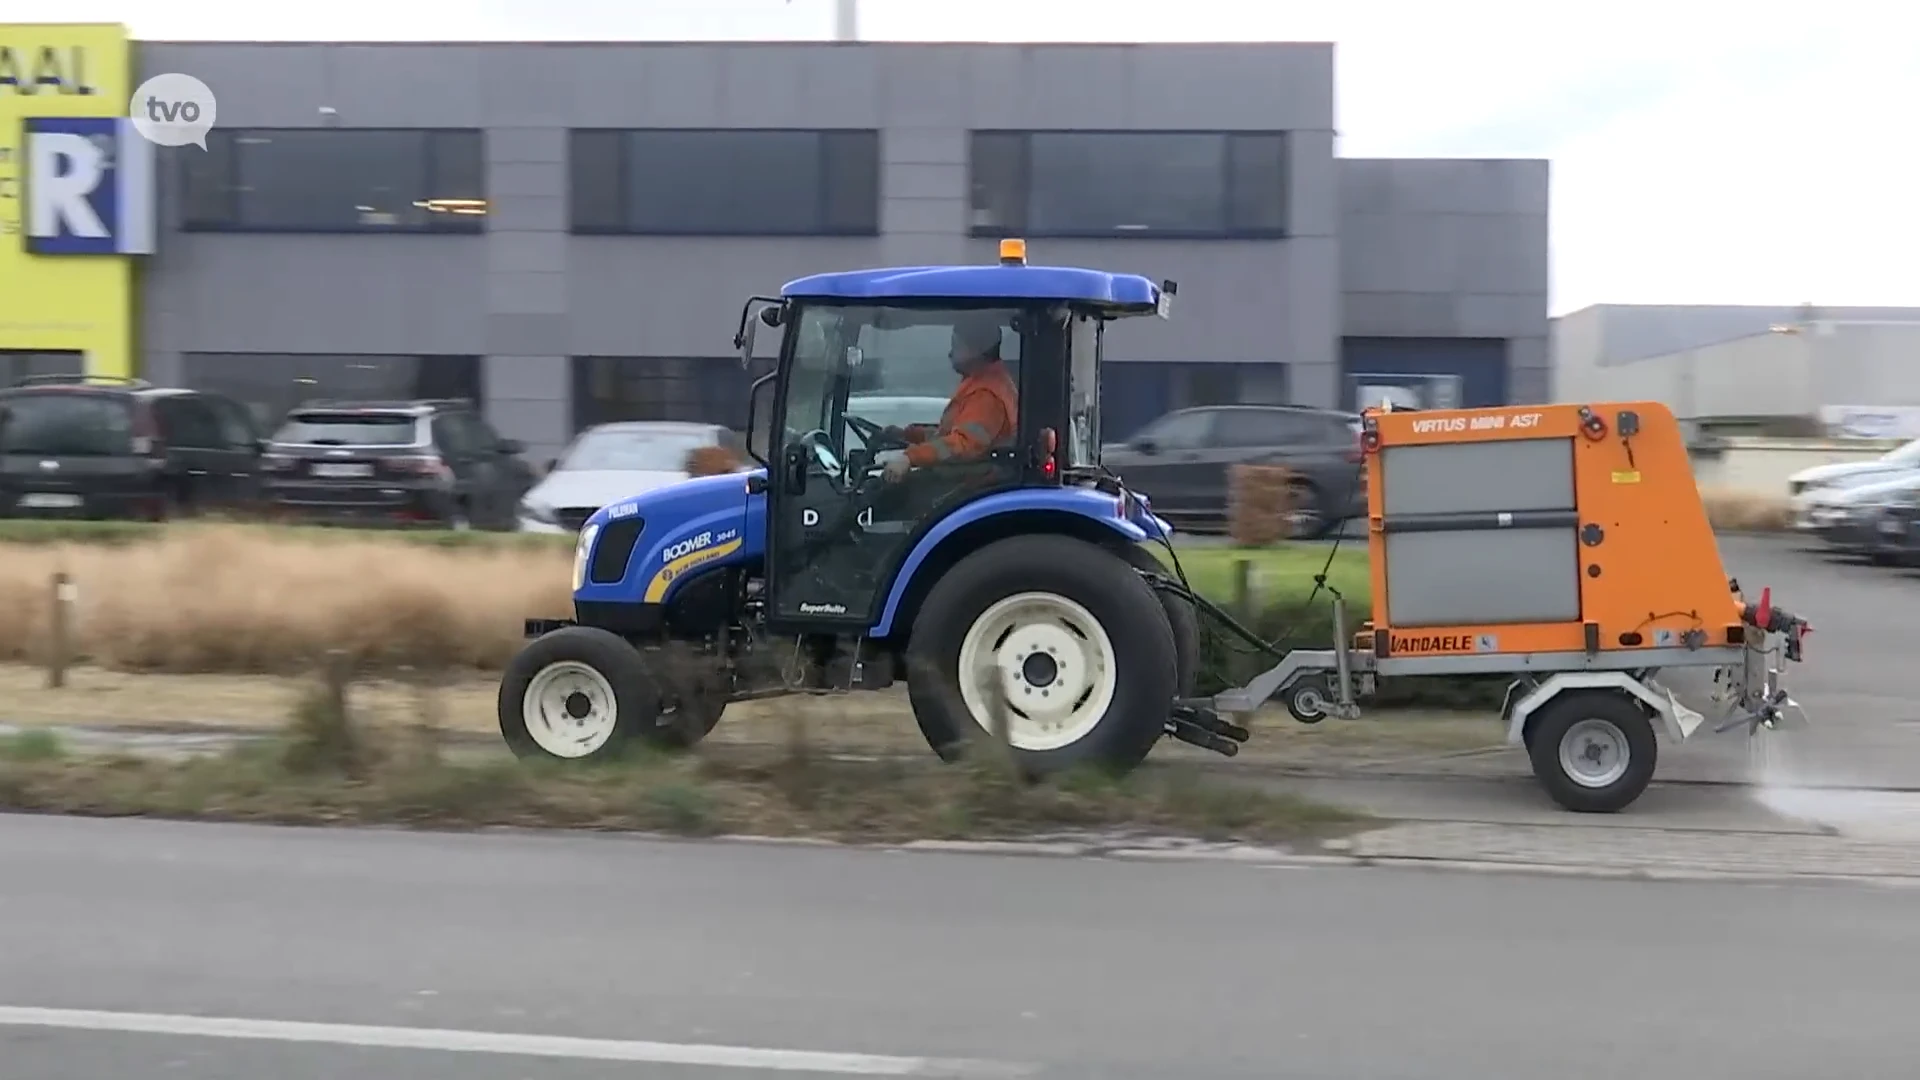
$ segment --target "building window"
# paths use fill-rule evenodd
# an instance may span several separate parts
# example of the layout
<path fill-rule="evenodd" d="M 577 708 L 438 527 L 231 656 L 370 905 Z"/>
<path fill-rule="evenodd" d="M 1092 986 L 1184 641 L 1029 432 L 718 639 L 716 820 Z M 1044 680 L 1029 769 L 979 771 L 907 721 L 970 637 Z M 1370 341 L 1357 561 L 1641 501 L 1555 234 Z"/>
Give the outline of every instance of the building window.
<path fill-rule="evenodd" d="M 481 132 L 473 130 L 311 128 L 214 130 L 208 134 L 207 152 L 182 155 L 182 227 L 188 231 L 347 233 L 473 233 L 483 231 L 487 210 Z"/>
<path fill-rule="evenodd" d="M 481 359 L 470 355 L 349 355 L 225 353 L 185 353 L 182 358 L 183 382 L 189 387 L 223 394 L 247 405 L 262 430 L 271 430 L 285 414 L 303 402 L 319 399 L 397 401 L 427 398 L 464 398 L 479 404 L 482 398 Z"/>
<path fill-rule="evenodd" d="M 581 129 L 570 132 L 571 221 L 575 233 L 682 235 L 875 235 L 878 230 L 879 175 L 878 132 L 867 130 L 617 130 Z"/>
<path fill-rule="evenodd" d="M 971 135 L 971 231 L 975 236 L 1134 237 L 1205 238 L 1276 237 L 1285 235 L 1287 192 L 1286 137 L 1281 132 L 1155 132 L 977 131 Z"/>
<path fill-rule="evenodd" d="M 84 372 L 85 358 L 81 351 L 50 351 L 0 350 L 0 387 L 10 386 L 29 377 L 47 375 L 77 375 Z"/>
<path fill-rule="evenodd" d="M 1168 412 L 1194 407 L 1257 403 L 1284 403 L 1287 399 L 1285 366 L 1281 364 L 1169 361 L 1109 361 L 1102 364 L 1100 405 L 1103 439 L 1123 442 L 1152 420 Z"/>
<path fill-rule="evenodd" d="M 572 358 L 573 422 L 576 431 L 598 424 L 623 421 L 678 421 L 714 423 L 742 432 L 747 424 L 748 390 L 752 382 L 772 370 L 773 360 L 756 360 L 752 369 L 743 370 L 737 358 L 680 358 L 581 356 Z"/>

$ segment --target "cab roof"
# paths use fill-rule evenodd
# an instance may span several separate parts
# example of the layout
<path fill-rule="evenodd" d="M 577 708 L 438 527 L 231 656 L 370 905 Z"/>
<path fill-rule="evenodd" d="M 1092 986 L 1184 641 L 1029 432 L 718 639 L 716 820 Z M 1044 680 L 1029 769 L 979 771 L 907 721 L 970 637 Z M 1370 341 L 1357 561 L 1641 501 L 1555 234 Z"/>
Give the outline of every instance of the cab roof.
<path fill-rule="evenodd" d="M 1146 277 L 1078 268 L 1000 264 L 900 267 L 818 274 L 791 281 L 782 287 L 783 298 L 849 301 L 988 300 L 1017 300 L 1077 302 L 1116 310 L 1151 314 L 1159 303 L 1162 287 Z"/>

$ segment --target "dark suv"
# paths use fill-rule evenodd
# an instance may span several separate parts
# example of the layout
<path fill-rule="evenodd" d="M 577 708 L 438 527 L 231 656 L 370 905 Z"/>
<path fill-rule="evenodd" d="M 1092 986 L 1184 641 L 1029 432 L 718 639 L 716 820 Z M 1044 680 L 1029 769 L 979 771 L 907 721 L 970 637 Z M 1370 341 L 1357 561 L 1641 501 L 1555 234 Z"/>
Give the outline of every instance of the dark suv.
<path fill-rule="evenodd" d="M 0 390 L 0 517 L 22 517 L 160 520 L 203 512 L 244 513 L 255 503 L 261 443 L 250 412 L 237 401 L 215 393 L 154 386 L 142 380 L 92 375 L 39 375 Z"/>
<path fill-rule="evenodd" d="M 1230 467 L 1236 464 L 1270 464 L 1286 467 L 1296 473 L 1292 535 L 1309 538 L 1324 536 L 1349 518 L 1366 516 L 1366 485 L 1358 414 L 1300 406 L 1238 405 L 1187 408 L 1160 416 L 1125 443 L 1102 448 L 1102 463 L 1151 499 L 1154 511 L 1181 529 L 1221 528 L 1226 522 Z"/>
<path fill-rule="evenodd" d="M 390 402 L 315 401 L 294 409 L 270 439 L 262 463 L 265 494 L 271 510 L 281 517 L 340 524 L 423 525 L 455 529 L 512 529 L 516 523 L 516 506 L 535 480 L 532 468 L 521 458 L 523 444 L 500 436 L 463 398 Z"/>

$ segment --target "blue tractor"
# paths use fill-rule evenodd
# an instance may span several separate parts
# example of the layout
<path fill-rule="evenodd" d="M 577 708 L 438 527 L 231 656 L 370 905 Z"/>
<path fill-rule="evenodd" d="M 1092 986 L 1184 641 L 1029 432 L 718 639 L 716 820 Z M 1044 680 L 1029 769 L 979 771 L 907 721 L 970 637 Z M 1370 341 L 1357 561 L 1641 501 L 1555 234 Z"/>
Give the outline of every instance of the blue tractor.
<path fill-rule="evenodd" d="M 1084 765 L 1130 769 L 1167 733 L 1230 754 L 1247 733 L 1183 702 L 1192 693 L 1199 648 L 1195 597 L 1159 577 L 1163 565 L 1148 545 L 1168 543 L 1169 526 L 1099 465 L 1099 384 L 1103 338 L 1110 323 L 1134 316 L 1166 317 L 1177 285 L 1133 275 L 1027 265 L 1023 241 L 1004 241 L 998 265 L 891 268 L 809 276 L 744 304 L 734 344 L 749 362 L 760 325 L 782 331 L 776 370 L 751 386 L 747 442 L 758 469 L 693 479 L 601 508 L 581 528 L 572 567 L 573 619 L 527 621 L 528 642 L 504 674 L 497 711 L 504 739 L 520 756 L 591 760 L 634 744 L 683 748 L 707 735 L 730 702 L 786 694 L 882 690 L 904 681 L 917 724 L 935 752 L 951 760 L 1001 717 L 1016 760 L 1034 777 Z M 979 451 L 905 470 L 887 465 L 906 451 L 904 428 L 863 416 L 920 400 L 937 410 L 959 381 L 953 343 L 985 324 L 998 334 L 998 356 L 1017 391 L 1017 419 Z"/>

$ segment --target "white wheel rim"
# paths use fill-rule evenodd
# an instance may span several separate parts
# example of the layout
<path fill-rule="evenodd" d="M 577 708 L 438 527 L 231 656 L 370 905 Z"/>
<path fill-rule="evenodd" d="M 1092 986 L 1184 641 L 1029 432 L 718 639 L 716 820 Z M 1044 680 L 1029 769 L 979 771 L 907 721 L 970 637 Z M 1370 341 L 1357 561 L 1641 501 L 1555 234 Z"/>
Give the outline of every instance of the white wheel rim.
<path fill-rule="evenodd" d="M 617 722 L 617 704 L 611 683 L 593 667 L 579 661 L 560 661 L 547 665 L 533 676 L 523 697 L 522 716 L 528 733 L 538 747 L 554 757 L 573 759 L 585 757 L 602 749 L 613 735 Z"/>
<path fill-rule="evenodd" d="M 1563 736 L 1559 748 L 1559 757 L 1562 770 L 1571 781 L 1580 786 L 1591 789 L 1601 789 L 1619 781 L 1626 774 L 1632 755 L 1625 733 L 1612 722 L 1590 717 L 1572 725 Z"/>
<path fill-rule="evenodd" d="M 977 616 L 962 641 L 958 666 L 963 700 L 975 722 L 990 732 L 992 725 L 992 688 L 998 686 L 1007 705 L 1008 740 L 1015 749 L 1044 752 L 1069 746 L 1085 737 L 1101 722 L 1113 701 L 1117 685 L 1117 664 L 1110 636 L 1087 608 L 1065 597 L 1047 592 L 1027 592 L 1004 598 Z"/>

